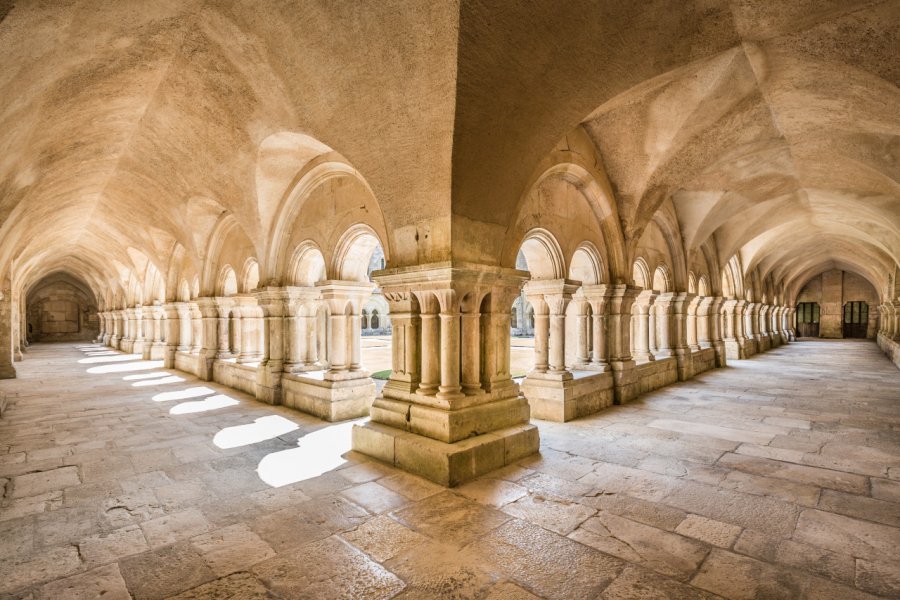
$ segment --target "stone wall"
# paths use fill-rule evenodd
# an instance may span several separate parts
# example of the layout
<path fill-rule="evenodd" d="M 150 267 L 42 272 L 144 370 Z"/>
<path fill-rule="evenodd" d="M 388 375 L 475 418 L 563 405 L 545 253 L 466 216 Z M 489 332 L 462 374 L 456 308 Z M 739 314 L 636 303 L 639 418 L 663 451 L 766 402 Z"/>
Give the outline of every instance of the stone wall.
<path fill-rule="evenodd" d="M 59 281 L 39 289 L 29 296 L 27 306 L 27 336 L 30 341 L 73 341 L 90 340 L 96 338 L 99 332 L 99 324 L 97 309 L 92 300 L 82 291 L 65 281 Z"/>
<path fill-rule="evenodd" d="M 820 307 L 820 317 L 819 336 L 825 338 L 842 338 L 843 307 L 845 303 L 855 301 L 867 302 L 869 310 L 867 337 L 874 338 L 877 330 L 877 314 L 878 298 L 874 289 L 869 282 L 855 273 L 839 270 L 829 270 L 810 280 L 803 288 L 797 298 L 797 303 L 806 302 L 817 302 Z"/>

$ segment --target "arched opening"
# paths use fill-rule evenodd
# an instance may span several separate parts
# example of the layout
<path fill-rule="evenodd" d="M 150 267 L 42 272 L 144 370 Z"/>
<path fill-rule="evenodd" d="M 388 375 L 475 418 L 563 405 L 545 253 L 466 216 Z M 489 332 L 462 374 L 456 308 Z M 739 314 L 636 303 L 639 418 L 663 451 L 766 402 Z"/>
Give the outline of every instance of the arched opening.
<path fill-rule="evenodd" d="M 224 297 L 228 297 L 236 295 L 238 292 L 238 286 L 237 277 L 233 268 L 227 265 L 223 267 L 223 269 L 220 278 L 220 283 L 217 290 L 218 295 Z"/>

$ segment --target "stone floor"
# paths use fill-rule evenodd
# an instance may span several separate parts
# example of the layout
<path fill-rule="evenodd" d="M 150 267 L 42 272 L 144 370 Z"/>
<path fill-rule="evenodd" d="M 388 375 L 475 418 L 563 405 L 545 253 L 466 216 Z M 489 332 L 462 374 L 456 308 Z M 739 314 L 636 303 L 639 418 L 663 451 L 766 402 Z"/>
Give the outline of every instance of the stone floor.
<path fill-rule="evenodd" d="M 18 366 L 21 379 L 0 382 L 11 403 L 0 427 L 0 598 L 318 598 L 716 598 L 777 598 L 844 599 L 900 596 L 900 373 L 868 342 L 800 342 L 648 395 L 635 403 L 567 424 L 541 423 L 542 454 L 451 491 L 347 452 L 349 424 L 327 424 L 286 409 L 264 405 L 233 391 L 97 346 L 36 346 Z"/>

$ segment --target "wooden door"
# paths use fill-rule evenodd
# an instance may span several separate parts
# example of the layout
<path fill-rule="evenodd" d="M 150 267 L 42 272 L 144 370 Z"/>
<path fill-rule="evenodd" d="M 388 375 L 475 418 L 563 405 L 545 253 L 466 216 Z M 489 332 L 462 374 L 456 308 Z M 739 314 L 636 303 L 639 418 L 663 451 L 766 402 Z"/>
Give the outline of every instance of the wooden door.
<path fill-rule="evenodd" d="M 851 301 L 844 304 L 843 329 L 843 337 L 848 338 L 866 338 L 868 325 L 868 306 L 866 302 L 860 301 Z"/>
<path fill-rule="evenodd" d="M 819 337 L 819 323 L 820 311 L 818 303 L 807 302 L 798 304 L 796 315 L 797 321 L 797 325 L 798 337 Z"/>

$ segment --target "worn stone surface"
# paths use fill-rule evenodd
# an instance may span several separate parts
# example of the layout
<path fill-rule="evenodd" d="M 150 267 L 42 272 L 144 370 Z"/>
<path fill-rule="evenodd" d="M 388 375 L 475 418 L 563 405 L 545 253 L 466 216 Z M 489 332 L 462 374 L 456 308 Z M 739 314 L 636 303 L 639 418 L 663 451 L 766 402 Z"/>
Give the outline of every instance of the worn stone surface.
<path fill-rule="evenodd" d="M 160 390 L 132 386 L 131 371 L 96 374 L 76 362 L 85 353 L 61 346 L 34 346 L 15 384 L 27 386 L 40 379 L 42 393 L 12 406 L 0 426 L 1 438 L 24 453 L 14 478 L 27 474 L 32 464 L 42 471 L 93 464 L 94 478 L 32 496 L 2 499 L 0 520 L 0 589 L 13 597 L 45 598 L 42 590 L 91 589 L 95 582 L 115 581 L 115 568 L 132 598 L 229 598 L 378 596 L 403 598 L 711 598 L 791 597 L 841 600 L 896 596 L 898 571 L 895 480 L 865 474 L 895 446 L 892 430 L 898 408 L 890 387 L 898 373 L 871 345 L 833 342 L 782 347 L 694 381 L 659 390 L 638 403 L 613 407 L 596 416 L 563 424 L 541 422 L 543 452 L 451 491 L 338 447 L 317 452 L 338 465 L 319 475 L 307 473 L 308 459 L 278 466 L 277 476 L 295 480 L 277 488 L 265 483 L 264 457 L 294 448 L 307 434 L 333 427 L 282 407 L 266 405 L 215 384 L 191 379 L 159 386 L 173 392 L 204 386 L 238 400 L 238 405 L 192 414 L 169 414 L 170 403 L 152 400 Z M 748 447 L 701 433 L 710 421 L 732 429 L 792 426 L 777 442 L 794 454 L 741 452 Z M 298 427 L 293 432 L 228 448 L 218 447 L 224 433 L 275 415 Z M 831 370 L 832 385 L 809 390 L 803 383 L 830 360 L 866 362 L 864 375 Z M 805 458 L 827 446 L 865 464 L 860 472 L 809 465 Z M 143 448 L 178 464 L 134 472 L 131 456 Z M 865 396 L 880 415 L 862 422 L 845 398 Z M 647 425 L 663 418 L 698 424 L 690 434 Z M 764 420 L 773 413 L 810 422 L 810 429 Z M 758 392 L 762 373 L 775 395 Z M 90 444 L 69 454 L 50 448 Z M 48 463 L 58 453 L 71 464 Z M 109 465 L 115 476 L 106 478 L 101 465 Z"/>

